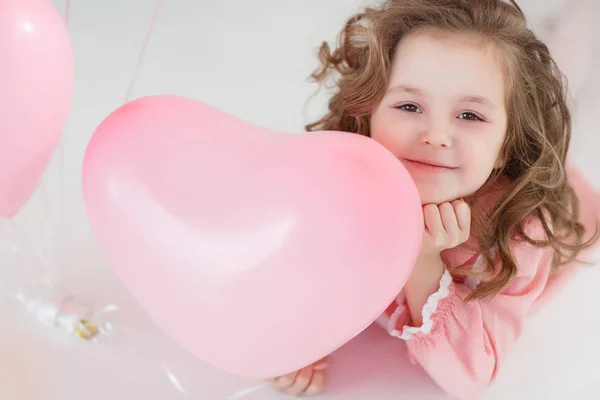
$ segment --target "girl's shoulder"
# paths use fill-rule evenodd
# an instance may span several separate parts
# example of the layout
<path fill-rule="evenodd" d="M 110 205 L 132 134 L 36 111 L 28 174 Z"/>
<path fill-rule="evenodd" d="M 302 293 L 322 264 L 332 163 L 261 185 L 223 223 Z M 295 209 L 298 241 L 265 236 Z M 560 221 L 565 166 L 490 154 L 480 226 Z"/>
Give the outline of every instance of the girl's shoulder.
<path fill-rule="evenodd" d="M 552 231 L 552 218 L 548 211 L 544 209 L 536 209 L 527 215 L 513 231 L 511 235 L 513 240 L 511 245 L 518 245 L 523 242 L 523 234 L 528 238 L 534 241 L 540 241 L 547 240 L 549 236 L 548 233 Z M 491 212 L 505 197 L 511 189 L 513 184 L 507 177 L 502 177 L 494 184 L 487 188 L 484 193 L 478 195 L 473 206 L 473 212 L 485 215 Z"/>
<path fill-rule="evenodd" d="M 529 243 L 529 240 L 534 241 L 547 241 L 549 238 L 549 234 L 553 233 L 552 226 L 552 220 L 550 215 L 545 209 L 540 211 L 535 211 L 528 215 L 521 223 L 522 233 L 516 228 L 514 236 L 515 241 L 514 245 L 518 245 L 522 243 Z M 524 233 L 525 237 L 522 237 Z"/>

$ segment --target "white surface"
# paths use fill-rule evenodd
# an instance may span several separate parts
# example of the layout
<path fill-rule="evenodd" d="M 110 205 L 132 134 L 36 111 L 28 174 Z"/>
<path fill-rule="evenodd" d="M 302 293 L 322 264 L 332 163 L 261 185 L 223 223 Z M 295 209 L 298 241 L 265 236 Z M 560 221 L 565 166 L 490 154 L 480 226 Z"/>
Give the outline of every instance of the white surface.
<path fill-rule="evenodd" d="M 57 162 L 50 168 L 44 188 L 14 221 L 35 247 L 45 242 L 50 210 L 43 208 L 44 192 L 52 205 L 60 183 L 61 229 L 56 241 L 58 262 L 55 274 L 61 284 L 57 293 L 71 293 L 80 301 L 98 307 L 116 303 L 121 309 L 108 317 L 133 330 L 133 334 L 118 329 L 114 340 L 105 347 L 71 338 L 61 331 L 39 325 L 12 298 L 18 281 L 31 288 L 41 264 L 23 248 L 19 254 L 10 253 L 17 238 L 10 224 L 0 230 L 0 266 L 3 278 L 0 289 L 0 398 L 10 400 L 62 400 L 114 398 L 167 399 L 221 399 L 258 383 L 222 374 L 185 354 L 153 327 L 116 279 L 94 242 L 83 206 L 80 179 L 80 167 L 86 143 L 99 122 L 122 102 L 156 3 L 148 0 L 72 0 L 71 29 L 76 59 L 77 81 L 75 101 L 64 144 L 64 165 L 59 180 Z M 307 121 L 304 104 L 316 88 L 305 80 L 316 65 L 315 50 L 321 40 L 332 40 L 348 15 L 365 3 L 357 0 L 252 1 L 166 0 L 132 97 L 161 93 L 178 94 L 202 100 L 262 126 L 288 132 L 299 132 Z M 579 276 L 552 304 L 535 317 L 495 383 L 482 399 L 599 399 L 600 385 L 593 383 L 600 374 L 600 325 L 594 306 L 600 303 L 600 267 Z M 403 344 L 374 327 L 337 352 L 333 359 L 326 392 L 320 398 L 357 399 L 439 399 L 445 398 L 420 369 L 408 364 Z M 600 78 L 587 82 L 579 100 L 572 158 L 599 188 L 600 176 L 595 170 L 600 139 L 596 127 Z M 564 1 L 531 0 L 523 4 L 541 33 L 549 16 L 559 14 Z M 265 400 L 283 398 L 266 387 L 239 398 Z M 310 104 L 308 114 L 313 118 L 323 109 L 325 98 L 320 94 Z M 164 368 L 169 368 L 178 379 L 177 385 L 170 381 Z M 62 12 L 65 3 L 53 0 Z"/>

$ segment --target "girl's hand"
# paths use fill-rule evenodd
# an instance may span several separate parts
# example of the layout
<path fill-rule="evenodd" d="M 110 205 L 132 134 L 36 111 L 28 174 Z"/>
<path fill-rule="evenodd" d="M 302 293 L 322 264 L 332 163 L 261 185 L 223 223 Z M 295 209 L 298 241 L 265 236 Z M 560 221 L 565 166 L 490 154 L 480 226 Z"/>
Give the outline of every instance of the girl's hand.
<path fill-rule="evenodd" d="M 427 258 L 438 255 L 444 250 L 455 247 L 467 241 L 470 235 L 471 217 L 470 207 L 462 200 L 456 200 L 452 202 L 446 202 L 439 205 L 433 204 L 428 204 L 423 207 L 424 221 L 425 227 L 421 249 L 421 255 Z"/>
<path fill-rule="evenodd" d="M 441 256 L 442 251 L 459 245 L 468 240 L 470 234 L 471 214 L 469 206 L 463 200 L 456 200 L 450 203 L 446 202 L 439 205 L 429 204 L 423 207 L 425 229 L 423 235 L 423 239 L 420 252 L 416 263 L 404 289 L 411 317 L 411 324 L 418 327 L 422 325 L 422 310 L 429 297 L 439 289 L 439 283 L 445 269 Z"/>
<path fill-rule="evenodd" d="M 324 382 L 324 375 L 326 366 L 326 357 L 302 369 L 283 376 L 269 379 L 277 390 L 293 396 L 309 396 L 317 394 L 323 390 Z"/>

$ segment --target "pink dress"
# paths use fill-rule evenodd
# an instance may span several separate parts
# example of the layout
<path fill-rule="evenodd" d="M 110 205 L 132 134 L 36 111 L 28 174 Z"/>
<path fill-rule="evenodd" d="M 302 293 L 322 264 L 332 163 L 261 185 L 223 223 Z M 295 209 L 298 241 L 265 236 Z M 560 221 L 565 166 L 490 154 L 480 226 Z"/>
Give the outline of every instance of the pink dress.
<path fill-rule="evenodd" d="M 568 281 L 568 277 L 576 270 L 576 266 L 570 266 L 549 278 L 553 253 L 551 248 L 537 248 L 524 242 L 515 242 L 511 244 L 518 269 L 517 277 L 496 296 L 490 300 L 480 300 L 464 301 L 471 291 L 481 283 L 478 279 L 459 275 L 461 269 L 483 270 L 485 266 L 483 257 L 475 250 L 472 241 L 441 254 L 447 269 L 440 281 L 439 291 L 430 296 L 422 311 L 423 323 L 418 328 L 410 325 L 410 315 L 403 291 L 377 322 L 385 328 L 391 336 L 406 341 L 411 362 L 420 364 L 438 385 L 451 396 L 467 400 L 474 399 L 490 385 L 521 333 L 529 316 L 546 303 Z M 573 183 L 580 196 L 584 210 L 583 216 L 587 226 L 593 226 L 592 219 L 600 215 L 600 197 L 575 171 L 571 171 Z M 533 218 L 525 223 L 526 231 L 531 238 L 543 239 L 545 234 L 540 222 Z M 448 272 L 453 271 L 454 279 Z"/>

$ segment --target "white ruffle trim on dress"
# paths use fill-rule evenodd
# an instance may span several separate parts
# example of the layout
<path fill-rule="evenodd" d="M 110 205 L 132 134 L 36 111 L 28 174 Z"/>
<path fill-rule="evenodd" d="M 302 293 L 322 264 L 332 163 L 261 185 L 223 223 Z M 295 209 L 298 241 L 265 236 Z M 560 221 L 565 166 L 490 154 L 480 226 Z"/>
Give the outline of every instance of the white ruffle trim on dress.
<path fill-rule="evenodd" d="M 403 312 L 403 307 L 400 307 L 395 311 L 390 319 L 388 326 L 388 333 L 392 336 L 404 340 L 408 340 L 418 333 L 429 333 L 433 327 L 432 315 L 436 311 L 439 301 L 445 298 L 449 295 L 449 287 L 453 280 L 451 274 L 446 268 L 440 280 L 438 291 L 430 295 L 422 310 L 422 319 L 423 323 L 420 327 L 404 326 L 401 332 L 395 329 L 395 323 L 398 317 L 394 318 L 395 314 Z"/>

